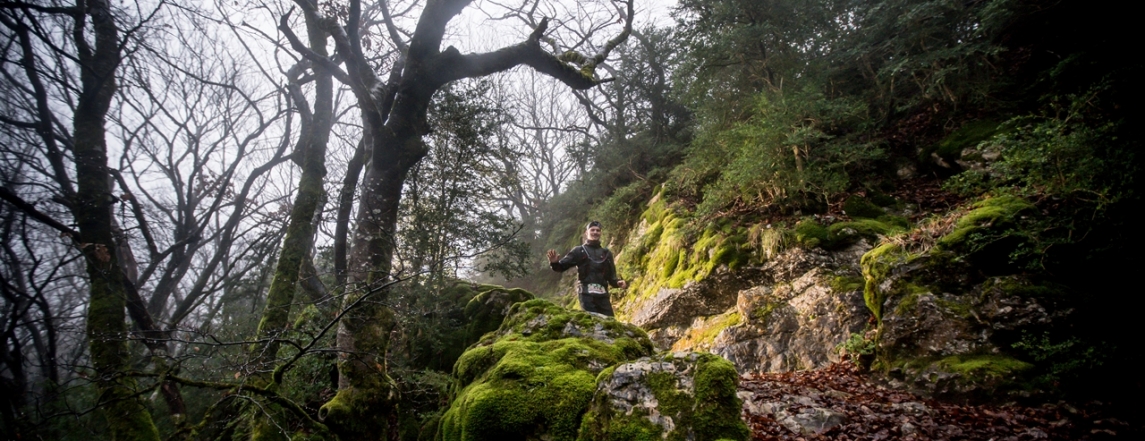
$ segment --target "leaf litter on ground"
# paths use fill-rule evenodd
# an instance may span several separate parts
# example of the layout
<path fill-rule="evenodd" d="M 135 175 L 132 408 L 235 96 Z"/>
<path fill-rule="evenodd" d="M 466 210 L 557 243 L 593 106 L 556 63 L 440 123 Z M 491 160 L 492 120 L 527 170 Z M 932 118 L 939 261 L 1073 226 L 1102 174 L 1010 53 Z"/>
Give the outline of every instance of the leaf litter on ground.
<path fill-rule="evenodd" d="M 1064 402 L 1035 405 L 1011 403 L 1001 404 L 976 404 L 936 401 L 904 391 L 888 389 L 863 375 L 848 361 L 817 370 L 747 375 L 742 378 L 739 395 L 744 401 L 744 417 L 752 432 L 752 440 L 1042 440 L 1076 440 L 1141 439 L 1141 429 L 1109 415 L 1112 406 L 1096 401 L 1077 406 Z"/>

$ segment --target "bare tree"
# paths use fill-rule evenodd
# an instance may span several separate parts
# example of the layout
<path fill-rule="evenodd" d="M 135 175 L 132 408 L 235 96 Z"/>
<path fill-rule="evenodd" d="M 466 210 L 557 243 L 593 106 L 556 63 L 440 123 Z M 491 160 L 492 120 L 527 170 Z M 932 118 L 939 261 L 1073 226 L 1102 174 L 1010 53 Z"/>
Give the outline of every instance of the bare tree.
<path fill-rule="evenodd" d="M 20 48 L 9 53 L 18 56 L 23 80 L 12 81 L 11 87 L 23 93 L 17 99 L 29 112 L 7 124 L 34 130 L 51 167 L 50 175 L 54 200 L 70 212 L 77 230 L 38 210 L 10 190 L 2 193 L 8 202 L 69 238 L 82 254 L 87 271 L 90 297 L 87 316 L 87 333 L 94 376 L 113 437 L 127 439 L 159 439 L 149 412 L 137 400 L 134 378 L 122 376 L 127 367 L 125 312 L 129 295 L 115 241 L 112 207 L 116 200 L 110 193 L 111 183 L 105 127 L 106 116 L 118 85 L 116 77 L 127 41 L 139 30 L 150 14 L 146 12 L 137 18 L 120 17 L 108 1 L 81 1 L 72 6 L 52 7 L 5 3 L 0 11 L 0 20 L 10 41 Z M 70 114 L 57 115 L 60 105 L 70 110 Z M 74 169 L 74 181 L 68 168 L 69 160 Z M 124 33 L 119 20 L 128 23 Z"/>
<path fill-rule="evenodd" d="M 527 232 L 535 230 L 543 203 L 560 193 L 564 184 L 583 171 L 583 163 L 576 155 L 576 147 L 594 141 L 597 137 L 590 122 L 568 92 L 558 83 L 540 77 L 538 73 L 528 72 L 521 84 L 500 84 L 496 92 L 498 100 L 505 103 L 511 115 L 508 123 L 500 127 L 497 139 L 499 154 L 495 157 L 502 172 L 488 177 L 497 180 L 497 199 L 506 212 L 521 220 Z"/>
<path fill-rule="evenodd" d="M 403 185 L 409 172 L 428 151 L 422 138 L 428 132 L 427 113 L 433 94 L 451 81 L 484 76 L 524 65 L 557 79 L 574 89 L 587 89 L 600 83 L 594 72 L 613 49 L 624 41 L 631 29 L 632 7 L 630 0 L 617 11 L 625 25 L 623 31 L 587 56 L 576 50 L 556 54 L 542 47 L 551 20 L 542 17 L 523 42 L 484 53 L 463 54 L 456 47 L 440 48 L 448 25 L 472 0 L 430 0 L 425 3 L 411 30 L 400 29 L 385 1 L 378 4 L 388 41 L 399 51 L 385 80 L 378 74 L 363 35 L 374 35 L 373 23 L 363 20 L 363 7 L 359 0 L 351 0 L 344 18 L 318 10 L 317 5 L 303 1 L 296 2 L 306 17 L 313 17 L 332 35 L 337 56 L 333 58 L 316 53 L 293 34 L 289 13 L 283 16 L 279 27 L 298 52 L 352 89 L 361 112 L 366 162 L 360 189 L 360 203 L 348 264 L 348 281 L 354 289 L 346 296 L 346 304 L 362 305 L 339 324 L 338 343 L 345 356 L 340 365 L 340 389 L 337 396 L 324 406 L 319 414 L 338 430 L 359 439 L 381 439 L 387 431 L 388 404 L 384 368 L 388 336 L 395 323 L 392 311 L 385 304 L 386 293 L 377 286 L 389 279 L 394 250 L 394 238 Z M 580 27 L 586 43 L 601 26 Z M 528 1 L 517 13 L 529 17 L 532 3 Z M 358 300 L 371 294 L 374 298 L 364 304 Z"/>

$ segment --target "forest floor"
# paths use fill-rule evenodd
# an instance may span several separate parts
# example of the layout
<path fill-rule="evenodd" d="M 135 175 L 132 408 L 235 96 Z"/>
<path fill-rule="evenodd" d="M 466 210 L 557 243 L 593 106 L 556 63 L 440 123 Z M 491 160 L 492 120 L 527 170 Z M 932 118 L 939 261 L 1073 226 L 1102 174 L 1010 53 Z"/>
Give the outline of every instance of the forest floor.
<path fill-rule="evenodd" d="M 1058 402 L 1039 405 L 950 403 L 928 399 L 906 392 L 886 388 L 864 376 L 851 363 L 839 363 L 819 370 L 746 376 L 741 379 L 739 396 L 744 399 L 745 419 L 752 431 L 752 440 L 1070 440 L 1145 439 L 1140 426 L 1111 416 L 1114 406 L 1096 401 L 1080 404 Z"/>

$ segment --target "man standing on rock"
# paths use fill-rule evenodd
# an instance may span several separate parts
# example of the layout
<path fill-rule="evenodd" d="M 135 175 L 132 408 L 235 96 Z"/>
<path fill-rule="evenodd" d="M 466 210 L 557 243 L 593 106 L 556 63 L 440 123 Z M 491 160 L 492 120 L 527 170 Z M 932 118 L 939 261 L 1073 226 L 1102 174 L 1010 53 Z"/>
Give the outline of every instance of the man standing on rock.
<path fill-rule="evenodd" d="M 553 271 L 562 272 L 574 266 L 578 267 L 578 290 L 580 305 L 587 312 L 603 314 L 610 317 L 614 315 L 610 302 L 608 289 L 609 285 L 622 289 L 627 288 L 627 283 L 617 278 L 613 256 L 609 250 L 601 246 L 602 225 L 598 220 L 587 223 L 584 235 L 584 243 L 570 250 L 564 257 L 559 259 L 556 250 L 547 250 L 547 256 Z"/>

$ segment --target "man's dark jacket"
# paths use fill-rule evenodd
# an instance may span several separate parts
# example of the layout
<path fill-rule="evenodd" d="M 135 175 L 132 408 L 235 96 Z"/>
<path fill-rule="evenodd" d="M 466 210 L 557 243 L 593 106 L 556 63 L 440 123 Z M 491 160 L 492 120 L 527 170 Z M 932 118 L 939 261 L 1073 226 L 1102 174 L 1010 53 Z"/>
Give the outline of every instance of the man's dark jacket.
<path fill-rule="evenodd" d="M 605 286 L 619 287 L 613 257 L 610 251 L 606 248 L 601 247 L 599 241 L 586 241 L 583 245 L 575 247 L 557 262 L 550 263 L 551 268 L 555 271 L 562 272 L 574 266 L 578 267 L 579 294 L 587 293 L 587 284 L 593 283 Z"/>

